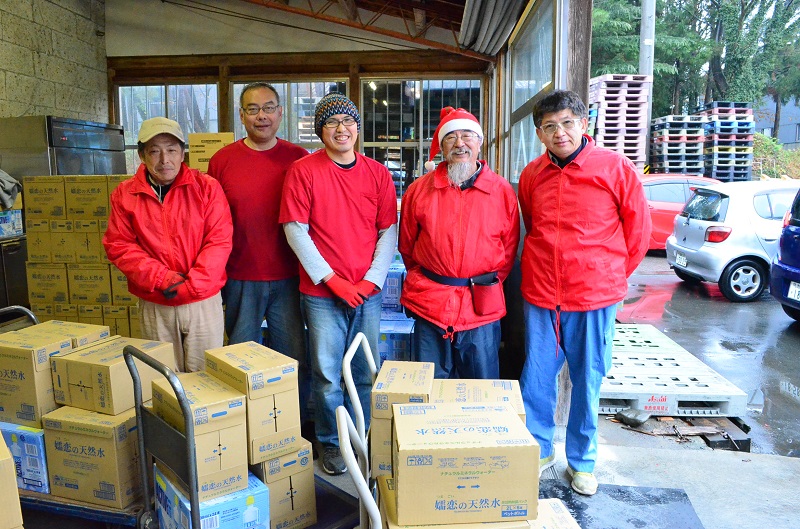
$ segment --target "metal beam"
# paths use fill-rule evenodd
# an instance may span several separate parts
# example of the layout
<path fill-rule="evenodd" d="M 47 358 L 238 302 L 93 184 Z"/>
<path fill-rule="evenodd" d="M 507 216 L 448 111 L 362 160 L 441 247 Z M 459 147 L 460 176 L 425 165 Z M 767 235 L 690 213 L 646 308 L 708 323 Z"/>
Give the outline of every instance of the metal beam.
<path fill-rule="evenodd" d="M 338 0 L 340 5 L 342 9 L 346 14 L 349 21 L 355 22 L 359 20 L 357 7 L 354 0 Z"/>
<path fill-rule="evenodd" d="M 314 11 L 310 9 L 306 9 L 285 5 L 275 0 L 243 0 L 243 1 L 264 7 L 300 15 L 357 29 L 412 43 L 429 48 L 441 50 L 456 54 L 491 62 L 495 62 L 496 58 L 452 45 L 449 45 L 439 42 L 413 36 L 409 34 L 369 25 L 365 25 L 360 23 Z"/>

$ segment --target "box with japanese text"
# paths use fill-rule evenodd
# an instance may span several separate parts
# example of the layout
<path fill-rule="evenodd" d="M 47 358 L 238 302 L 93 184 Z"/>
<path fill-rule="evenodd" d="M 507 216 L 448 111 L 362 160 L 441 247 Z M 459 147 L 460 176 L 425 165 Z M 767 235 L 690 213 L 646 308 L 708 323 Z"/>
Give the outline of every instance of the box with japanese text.
<path fill-rule="evenodd" d="M 74 221 L 74 228 L 76 247 L 75 254 L 77 263 L 90 264 L 100 264 L 106 262 L 106 254 L 102 242 L 103 234 L 107 225 L 107 221 L 103 220 L 83 220 L 79 219 Z"/>
<path fill-rule="evenodd" d="M 130 336 L 130 330 L 128 306 L 103 305 L 103 320 L 104 324 L 108 325 L 113 335 Z"/>
<path fill-rule="evenodd" d="M 400 299 L 402 291 L 402 287 L 406 274 L 406 269 L 402 262 L 393 262 L 389 268 L 386 280 L 382 290 L 382 308 L 386 310 L 398 312 L 402 310 Z"/>
<path fill-rule="evenodd" d="M 313 467 L 308 467 L 297 473 L 269 484 L 270 494 L 270 529 L 301 529 L 316 524 L 317 520 L 316 501 L 316 494 Z"/>
<path fill-rule="evenodd" d="M 59 352 L 72 350 L 71 341 L 67 338 L 55 338 L 51 336 L 34 336 L 13 331 L 0 334 L 0 421 L 36 428 L 42 428 L 42 416 L 58 407 L 54 399 L 52 378 L 50 372 L 50 356 Z"/>
<path fill-rule="evenodd" d="M 130 336 L 136 338 L 142 338 L 141 326 L 139 314 L 139 309 L 138 305 L 133 305 L 129 307 L 129 314 Z"/>
<path fill-rule="evenodd" d="M 8 529 L 21 528 L 23 522 L 20 502 L 16 479 L 15 464 L 14 460 L 8 448 L 4 442 L 0 439 L 0 510 L 3 514 L 0 518 L 0 529 Z"/>
<path fill-rule="evenodd" d="M 54 319 L 60 321 L 66 321 L 77 322 L 78 316 L 78 304 L 62 303 L 53 304 L 54 310 Z"/>
<path fill-rule="evenodd" d="M 43 419 L 51 493 L 56 496 L 114 508 L 124 509 L 135 501 L 141 493 L 138 464 L 136 416 L 134 408 L 114 416 L 65 406 L 46 414 Z"/>
<path fill-rule="evenodd" d="M 23 181 L 23 190 L 25 201 L 25 219 L 66 219 L 66 201 L 65 196 L 64 181 L 62 176 L 24 176 Z"/>
<path fill-rule="evenodd" d="M 174 350 L 171 343 L 145 340 L 116 336 L 110 339 L 52 356 L 51 362 L 55 402 L 105 414 L 116 415 L 135 406 L 133 382 L 123 355 L 123 348 L 130 345 L 154 359 L 174 370 Z M 143 402 L 152 398 L 152 381 L 161 376 L 157 371 L 134 358 L 141 381 Z"/>
<path fill-rule="evenodd" d="M 82 304 L 78 306 L 78 322 L 83 323 L 97 325 L 104 325 L 103 312 L 103 305 L 97 304 Z"/>
<path fill-rule="evenodd" d="M 244 395 L 205 372 L 181 373 L 177 375 L 184 389 L 193 417 L 199 497 L 202 501 L 222 496 L 246 487 L 247 465 L 246 399 Z M 179 431 L 185 433 L 184 417 L 173 390 L 166 378 L 160 377 L 152 381 L 153 412 Z"/>
<path fill-rule="evenodd" d="M 434 379 L 434 364 L 427 362 L 414 362 L 386 361 L 381 367 L 372 389 L 371 396 L 371 417 L 380 418 L 392 418 L 392 404 L 405 403 L 428 403 Z"/>
<path fill-rule="evenodd" d="M 107 325 L 97 325 L 70 321 L 52 320 L 40 324 L 20 329 L 18 332 L 25 335 L 38 336 L 49 336 L 67 339 L 70 341 L 72 348 L 81 347 L 110 337 L 110 331 Z"/>
<path fill-rule="evenodd" d="M 249 463 L 254 464 L 297 451 L 301 447 L 298 384 L 298 364 L 296 360 L 254 342 L 247 342 L 206 351 L 206 371 L 247 396 L 247 426 L 249 449 Z"/>
<path fill-rule="evenodd" d="M 402 361 L 410 361 L 412 358 L 412 336 L 415 323 L 413 319 L 408 318 L 400 320 L 380 320 L 378 348 L 381 364 L 387 360 Z"/>
<path fill-rule="evenodd" d="M 482 403 L 486 404 L 507 403 L 516 411 L 524 424 L 526 419 L 524 404 L 521 393 L 519 382 L 515 380 L 452 379 L 436 379 L 433 384 L 430 402 L 435 403 L 449 402 L 466 403 Z"/>
<path fill-rule="evenodd" d="M 313 460 L 311 443 L 301 437 L 299 450 L 270 460 L 250 465 L 250 470 L 263 481 L 269 485 L 277 481 L 288 477 L 309 468 L 313 468 Z"/>
<path fill-rule="evenodd" d="M 199 507 L 199 518 L 202 529 L 266 529 L 270 519 L 270 499 L 271 493 L 267 486 L 255 476 L 248 473 L 242 479 L 244 488 L 221 497 L 200 502 Z M 170 470 L 155 463 L 154 467 L 155 485 L 156 515 L 160 529 L 191 529 L 191 505 L 187 493 Z"/>
<path fill-rule="evenodd" d="M 91 220 L 106 219 L 109 215 L 109 203 L 107 179 L 106 175 L 63 175 L 64 180 L 66 211 L 68 219 L 77 219 Z"/>
<path fill-rule="evenodd" d="M 111 290 L 111 279 L 108 264 L 68 264 L 67 267 L 70 295 L 70 302 L 78 304 L 111 304 L 112 295 Z"/>
<path fill-rule="evenodd" d="M 45 263 L 35 263 L 27 262 L 26 269 L 29 301 L 39 303 L 69 303 L 69 298 L 67 272 L 65 264 Z"/>
<path fill-rule="evenodd" d="M 51 263 L 50 242 L 50 231 L 34 231 L 27 233 L 27 261 L 31 263 Z"/>
<path fill-rule="evenodd" d="M 109 265 L 110 272 L 112 295 L 112 300 L 114 305 L 124 305 L 129 306 L 137 304 L 138 298 L 129 292 L 127 278 L 119 269 L 112 265 Z"/>
<path fill-rule="evenodd" d="M 49 227 L 50 235 L 50 248 L 51 262 L 73 264 L 76 262 L 76 249 L 78 242 L 74 230 L 74 221 L 68 220 L 51 219 Z"/>
<path fill-rule="evenodd" d="M 431 526 L 399 526 L 397 522 L 397 501 L 395 487 L 395 480 L 389 476 L 384 475 L 377 477 L 377 483 L 379 494 L 379 505 L 383 529 L 420 529 L 423 527 L 430 529 Z M 515 520 L 504 522 L 462 523 L 456 523 L 436 525 L 434 529 L 530 529 L 529 520 Z"/>
<path fill-rule="evenodd" d="M 31 310 L 40 322 L 45 322 L 54 319 L 54 305 L 46 303 L 42 304 L 36 303 L 31 303 Z"/>
<path fill-rule="evenodd" d="M 17 488 L 46 494 L 50 492 L 45 454 L 44 435 L 44 430 L 8 423 L 0 422 L 0 432 L 13 457 L 16 471 Z"/>
<path fill-rule="evenodd" d="M 540 499 L 538 505 L 538 515 L 536 519 L 527 520 L 531 529 L 581 529 L 577 522 L 561 499 L 555 498 L 548 498 L 546 499 Z"/>
<path fill-rule="evenodd" d="M 492 405 L 447 403 L 433 404 L 394 404 L 393 469 L 396 489 L 398 525 L 488 522 L 534 519 L 537 514 L 538 480 L 530 478 L 538 472 L 539 446 L 513 409 L 507 404 Z"/>

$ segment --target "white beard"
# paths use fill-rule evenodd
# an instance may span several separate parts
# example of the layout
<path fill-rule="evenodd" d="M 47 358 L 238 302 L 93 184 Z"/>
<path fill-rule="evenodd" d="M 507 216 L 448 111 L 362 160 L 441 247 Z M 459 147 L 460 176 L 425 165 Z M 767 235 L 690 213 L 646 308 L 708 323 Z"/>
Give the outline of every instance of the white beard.
<path fill-rule="evenodd" d="M 475 164 L 468 162 L 461 162 L 459 163 L 448 163 L 448 178 L 454 187 L 459 187 L 473 175 L 475 171 Z"/>

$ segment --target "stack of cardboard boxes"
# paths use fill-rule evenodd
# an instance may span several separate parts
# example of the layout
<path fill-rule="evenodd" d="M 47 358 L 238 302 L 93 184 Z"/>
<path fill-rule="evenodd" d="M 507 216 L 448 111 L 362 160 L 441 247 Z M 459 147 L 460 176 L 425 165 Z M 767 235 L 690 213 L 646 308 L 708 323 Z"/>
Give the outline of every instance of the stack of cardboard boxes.
<path fill-rule="evenodd" d="M 137 299 L 128 292 L 126 277 L 108 262 L 102 242 L 110 209 L 109 194 L 130 175 L 86 175 L 81 176 L 28 176 L 23 179 L 24 192 L 27 198 L 25 212 L 28 250 L 27 275 L 28 295 L 32 310 L 41 321 L 53 319 L 108 325 L 113 334 L 140 337 Z"/>
<path fill-rule="evenodd" d="M 222 133 L 192 133 L 188 134 L 188 166 L 199 170 L 203 172 L 207 172 L 210 159 L 216 152 L 225 146 L 234 142 L 234 133 L 230 132 L 224 132 Z"/>
<path fill-rule="evenodd" d="M 548 500 L 541 505 L 538 499 L 538 473 L 539 447 L 525 426 L 525 412 L 518 383 L 514 381 L 492 380 L 433 380 L 433 364 L 425 363 L 386 361 L 377 377 L 372 391 L 370 436 L 371 474 L 378 477 L 380 502 L 384 527 L 442 525 L 463 529 L 470 524 L 489 524 L 496 529 L 529 529 L 533 527 L 577 528 L 576 524 L 559 500 Z M 543 519 L 534 525 L 540 513 Z"/>
<path fill-rule="evenodd" d="M 382 304 L 378 350 L 381 362 L 388 360 L 409 361 L 414 359 L 414 352 L 412 348 L 412 337 L 414 329 L 414 320 L 406 316 L 400 301 L 406 270 L 398 253 L 390 267 L 382 292 Z"/>

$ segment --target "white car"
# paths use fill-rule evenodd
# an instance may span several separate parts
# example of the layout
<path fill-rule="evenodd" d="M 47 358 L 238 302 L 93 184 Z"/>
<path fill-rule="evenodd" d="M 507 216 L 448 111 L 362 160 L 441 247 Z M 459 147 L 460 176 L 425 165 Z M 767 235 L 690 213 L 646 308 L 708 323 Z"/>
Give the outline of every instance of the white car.
<path fill-rule="evenodd" d="M 800 180 L 770 180 L 720 183 L 711 187 L 698 187 L 675 220 L 672 234 L 666 241 L 667 259 L 677 276 L 687 282 L 705 281 L 718 283 L 722 294 L 731 301 L 744 302 L 756 300 L 769 283 L 770 264 L 777 252 L 784 216 L 800 186 Z"/>

